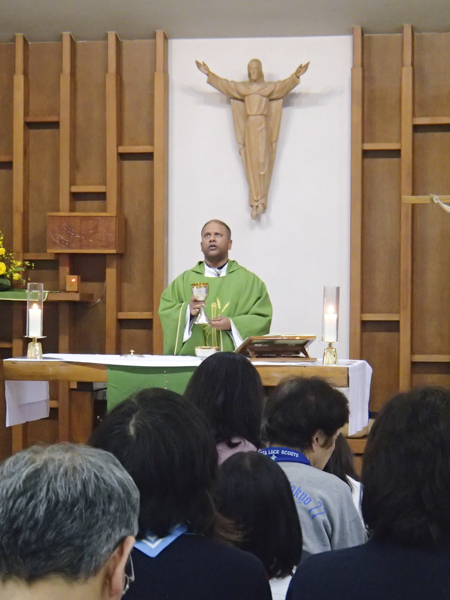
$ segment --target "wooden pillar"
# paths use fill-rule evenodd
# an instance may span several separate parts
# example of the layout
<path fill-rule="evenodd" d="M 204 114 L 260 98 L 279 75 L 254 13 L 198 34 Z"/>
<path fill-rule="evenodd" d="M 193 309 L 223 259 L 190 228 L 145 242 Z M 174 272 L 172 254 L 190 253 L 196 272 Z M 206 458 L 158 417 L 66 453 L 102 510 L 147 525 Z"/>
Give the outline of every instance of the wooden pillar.
<path fill-rule="evenodd" d="M 153 287 L 153 354 L 163 354 L 163 335 L 161 323 L 157 314 L 161 295 L 167 284 L 168 229 L 168 40 L 164 31 L 156 31 L 156 69 L 154 83 L 154 203 L 153 236 L 154 243 L 153 254 L 154 259 L 153 272 L 154 276 Z"/>
<path fill-rule="evenodd" d="M 400 297 L 400 345 L 399 368 L 399 389 L 408 389 L 411 384 L 411 359 L 412 297 L 412 204 L 402 203 L 401 210 L 401 250 Z M 414 49 L 413 44 L 414 40 L 412 26 L 408 25 L 403 28 L 403 55 L 402 78 L 401 111 L 401 196 L 409 196 L 413 195 L 413 115 L 414 93 L 414 78 L 413 65 Z"/>
<path fill-rule="evenodd" d="M 13 237 L 12 244 L 16 260 L 23 260 L 24 253 L 28 247 L 28 158 L 29 137 L 25 119 L 28 115 L 29 95 L 28 68 L 28 42 L 23 34 L 16 34 L 15 39 L 15 65 L 13 111 Z M 23 307 L 21 303 L 14 303 L 13 310 L 13 331 L 12 352 L 13 356 L 23 356 L 25 352 L 25 324 Z M 16 452 L 27 446 L 26 425 L 17 425 L 12 428 L 12 451 Z"/>
<path fill-rule="evenodd" d="M 352 74 L 351 153 L 351 249 L 350 278 L 351 282 L 350 289 L 350 358 L 355 359 L 361 358 L 361 322 L 362 304 L 361 300 L 362 294 L 362 206 L 363 184 L 363 148 L 364 68 L 364 39 L 362 27 L 353 27 L 353 63 Z"/>
<path fill-rule="evenodd" d="M 117 34 L 113 32 L 108 32 L 108 71 L 106 75 L 106 178 L 107 185 L 106 206 L 106 213 L 118 215 L 121 208 L 120 187 L 120 159 L 118 151 L 120 140 L 120 89 L 121 85 L 120 66 L 121 45 Z M 121 256 L 116 254 L 106 256 L 106 337 L 105 350 L 107 354 L 114 354 L 120 351 L 120 333 L 118 315 L 120 308 L 120 270 Z"/>

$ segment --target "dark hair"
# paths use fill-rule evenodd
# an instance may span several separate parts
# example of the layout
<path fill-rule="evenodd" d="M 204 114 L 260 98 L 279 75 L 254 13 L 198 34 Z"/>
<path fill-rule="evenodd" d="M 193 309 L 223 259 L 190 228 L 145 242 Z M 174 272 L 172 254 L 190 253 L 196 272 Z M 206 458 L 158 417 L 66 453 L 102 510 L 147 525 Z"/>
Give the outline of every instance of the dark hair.
<path fill-rule="evenodd" d="M 269 577 L 284 577 L 292 574 L 293 568 L 299 564 L 302 551 L 302 534 L 298 515 L 290 484 L 284 472 L 278 464 L 265 455 L 254 452 L 240 452 L 227 459 L 219 468 L 218 491 L 218 508 L 222 514 L 235 522 L 241 529 L 243 538 L 238 547 L 256 555 L 263 563 Z"/>
<path fill-rule="evenodd" d="M 369 435 L 363 460 L 362 479 L 364 490 L 362 501 L 362 514 L 368 528 L 380 538 L 412 546 L 434 544 L 450 533 L 450 390 L 438 387 L 425 387 L 395 395 L 381 410 Z"/>
<path fill-rule="evenodd" d="M 217 475 L 217 453 L 211 433 L 204 418 L 192 404 L 187 402 L 178 393 L 158 388 L 143 390 L 116 406 L 91 436 L 89 442 L 92 446 L 106 450 L 115 455 L 135 481 L 140 493 L 139 537 L 144 537 L 150 532 L 164 538 L 178 524 L 187 524 L 190 531 L 212 537 L 221 537 L 221 522 L 216 510 L 212 495 L 215 488 Z"/>
<path fill-rule="evenodd" d="M 264 389 L 259 375 L 256 369 L 247 358 L 239 354 L 224 352 L 219 352 L 205 359 L 194 373 L 185 392 L 185 398 L 197 406 L 207 419 L 214 433 L 216 443 L 229 442 L 234 437 L 240 437 L 247 440 L 257 448 L 261 448 L 261 438 L 260 433 L 262 413 L 264 398 Z"/>
<path fill-rule="evenodd" d="M 339 391 L 324 380 L 316 377 L 308 378 L 294 377 L 282 381 L 274 390 L 266 402 L 263 419 L 263 438 L 268 442 L 301 449 L 310 448 L 314 434 L 321 429 L 328 439 L 324 446 L 332 445 L 332 435 L 348 421 L 349 415 L 348 399 Z"/>
<path fill-rule="evenodd" d="M 211 223 L 217 223 L 221 225 L 227 230 L 228 234 L 228 238 L 231 239 L 231 230 L 229 226 L 224 222 L 220 220 L 216 219 L 212 219 L 205 223 L 201 230 L 201 234 L 203 234 L 203 231 L 206 226 Z"/>
<path fill-rule="evenodd" d="M 340 433 L 335 442 L 335 447 L 331 456 L 323 469 L 323 471 L 330 473 L 338 477 L 343 481 L 348 484 L 351 489 L 353 489 L 348 477 L 350 477 L 359 482 L 359 477 L 355 470 L 353 453 L 345 437 Z"/>

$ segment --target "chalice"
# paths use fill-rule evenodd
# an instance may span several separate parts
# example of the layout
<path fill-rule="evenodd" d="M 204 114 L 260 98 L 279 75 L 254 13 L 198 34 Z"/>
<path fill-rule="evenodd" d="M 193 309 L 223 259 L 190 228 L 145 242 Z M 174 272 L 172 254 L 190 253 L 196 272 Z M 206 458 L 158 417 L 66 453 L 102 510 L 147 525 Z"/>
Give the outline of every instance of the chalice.
<path fill-rule="evenodd" d="M 208 296 L 209 290 L 209 283 L 196 283 L 191 285 L 192 293 L 194 297 L 197 301 L 204 302 Z M 208 324 L 209 320 L 206 314 L 205 315 L 204 307 L 201 307 L 198 314 L 193 322 L 195 324 Z"/>

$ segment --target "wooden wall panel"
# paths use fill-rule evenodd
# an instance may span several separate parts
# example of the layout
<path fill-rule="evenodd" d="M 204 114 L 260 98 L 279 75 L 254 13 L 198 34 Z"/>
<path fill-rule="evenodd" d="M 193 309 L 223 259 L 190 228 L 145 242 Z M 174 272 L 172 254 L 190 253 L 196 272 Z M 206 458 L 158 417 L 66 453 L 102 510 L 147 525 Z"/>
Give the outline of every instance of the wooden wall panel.
<path fill-rule="evenodd" d="M 370 411 L 376 412 L 380 410 L 387 400 L 390 397 L 398 391 L 399 349 L 399 340 L 398 323 L 389 323 L 367 322 L 363 324 L 362 343 L 362 352 L 364 357 L 373 368 L 373 373 L 370 402 Z"/>
<path fill-rule="evenodd" d="M 450 354 L 450 276 L 450 215 L 445 215 L 442 209 L 436 205 L 414 206 L 413 227 L 413 290 L 412 353 L 421 355 L 426 354 Z"/>
<path fill-rule="evenodd" d="M 429 117 L 450 116 L 450 108 L 448 95 L 450 88 L 450 33 L 435 33 L 415 34 L 415 50 L 414 54 L 415 76 L 415 117 Z"/>
<path fill-rule="evenodd" d="M 15 44 L 0 44 L 0 156 L 8 155 L 12 156 L 13 150 L 13 86 L 14 68 L 15 48 Z"/>
<path fill-rule="evenodd" d="M 364 35 L 364 142 L 368 143 L 387 142 L 400 142 L 400 97 L 401 93 L 402 35 Z"/>
<path fill-rule="evenodd" d="M 415 128 L 414 139 L 413 187 L 415 195 L 429 195 L 430 193 L 446 195 L 450 195 L 450 126 L 429 125 Z M 439 213 L 443 216 L 442 209 L 436 210 L 439 207 L 430 207 L 427 209 Z M 448 115 L 450 118 L 450 100 L 448 102 Z M 450 85 L 447 94 L 450 99 Z"/>
<path fill-rule="evenodd" d="M 133 319 L 121 321 L 121 353 L 128 354 L 132 348 L 137 354 L 151 354 L 153 349 L 152 346 L 152 321 L 148 320 L 135 320 Z"/>
<path fill-rule="evenodd" d="M 0 210 L 1 212 L 0 229 L 4 234 L 4 244 L 7 249 L 12 249 L 12 205 L 13 183 L 12 163 L 0 163 Z"/>
<path fill-rule="evenodd" d="M 70 351 L 76 353 L 105 353 L 105 302 L 98 302 L 94 307 L 83 303 L 76 303 L 73 307 L 73 321 L 72 338 Z M 81 276 L 84 292 L 93 294 L 94 302 L 104 297 L 106 269 L 105 262 L 105 256 L 97 255 L 73 255 L 72 271 Z"/>
<path fill-rule="evenodd" d="M 105 75 L 107 71 L 107 42 L 76 42 L 76 123 L 75 156 L 76 160 L 74 177 L 75 177 L 74 185 L 106 185 L 106 112 Z"/>
<path fill-rule="evenodd" d="M 59 200 L 59 129 L 53 123 L 51 127 L 47 124 L 29 124 L 29 149 L 30 154 L 29 165 L 29 211 L 32 216 L 29 220 L 29 252 L 45 253 L 47 249 L 47 221 L 46 212 L 58 211 Z"/>
<path fill-rule="evenodd" d="M 5 424 L 6 416 L 6 404 L 4 394 L 4 386 L 0 384 L 0 462 L 7 458 L 11 453 L 11 449 L 12 433 L 11 428 L 6 428 Z M 0 353 L 0 382 L 4 381 L 3 380 L 3 370 L 2 357 Z"/>
<path fill-rule="evenodd" d="M 152 226 L 153 204 L 152 192 L 153 186 L 153 162 L 131 159 L 125 156 L 122 162 L 122 190 L 123 208 L 126 219 L 126 253 L 122 259 L 121 310 L 125 312 L 134 311 L 152 311 L 153 273 L 153 245 Z"/>
<path fill-rule="evenodd" d="M 29 51 L 29 91 L 30 95 L 29 110 L 29 116 L 40 117 L 55 117 L 59 116 L 59 91 L 61 68 L 61 43 L 36 43 L 30 44 Z"/>
<path fill-rule="evenodd" d="M 449 377 L 450 371 L 448 363 L 415 363 L 412 368 L 412 387 L 428 385 L 437 385 L 447 387 L 449 387 Z"/>
<path fill-rule="evenodd" d="M 153 79 L 155 68 L 155 40 L 143 40 L 139 41 L 122 41 L 122 137 L 121 144 L 126 146 L 145 145 L 153 145 L 153 126 L 154 92 Z"/>
<path fill-rule="evenodd" d="M 362 313 L 399 313 L 400 247 L 400 158 L 388 152 L 365 153 L 363 169 L 364 173 L 364 181 L 363 194 L 364 199 L 363 220 L 362 298 Z"/>

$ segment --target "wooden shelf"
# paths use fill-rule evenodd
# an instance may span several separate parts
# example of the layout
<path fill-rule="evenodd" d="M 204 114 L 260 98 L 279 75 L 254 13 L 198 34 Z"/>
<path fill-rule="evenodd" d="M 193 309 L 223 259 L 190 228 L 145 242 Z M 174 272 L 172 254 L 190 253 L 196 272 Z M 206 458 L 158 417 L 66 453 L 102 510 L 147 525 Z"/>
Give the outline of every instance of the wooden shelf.
<path fill-rule="evenodd" d="M 0 341 L 0 349 L 11 349 L 13 346 L 12 342 L 6 342 Z"/>
<path fill-rule="evenodd" d="M 118 319 L 121 320 L 152 320 L 153 318 L 153 312 L 119 312 L 118 315 Z"/>
<path fill-rule="evenodd" d="M 121 154 L 146 154 L 153 153 L 154 151 L 154 147 L 149 145 L 138 145 L 134 146 L 119 146 L 118 149 L 118 153 Z"/>
<path fill-rule="evenodd" d="M 49 400 L 49 408 L 52 409 L 58 409 L 59 407 L 59 401 L 57 400 Z"/>
<path fill-rule="evenodd" d="M 73 193 L 106 193 L 106 186 L 104 185 L 72 185 L 69 190 Z"/>
<path fill-rule="evenodd" d="M 52 253 L 45 253 L 27 252 L 29 253 L 24 253 L 24 260 L 33 260 L 37 261 L 44 260 L 56 260 L 56 254 Z"/>
<path fill-rule="evenodd" d="M 397 313 L 364 313 L 360 315 L 362 321 L 399 321 L 400 315 Z"/>
<path fill-rule="evenodd" d="M 426 196 L 402 196 L 402 202 L 406 204 L 425 204 L 434 203 L 430 196 L 428 195 Z M 450 196 L 439 195 L 440 200 L 444 203 L 450 203 Z"/>
<path fill-rule="evenodd" d="M 0 155 L 0 163 L 12 163 L 13 161 L 13 156 L 11 155 Z"/>
<path fill-rule="evenodd" d="M 417 118 L 413 118 L 413 125 L 446 125 L 450 124 L 450 117 L 415 117 Z"/>
<path fill-rule="evenodd" d="M 450 355 L 412 355 L 410 360 L 414 363 L 450 363 Z"/>
<path fill-rule="evenodd" d="M 94 295 L 90 293 L 68 292 L 49 292 L 48 294 L 47 301 L 56 302 L 85 302 L 89 303 L 94 301 Z"/>
<path fill-rule="evenodd" d="M 401 143 L 362 143 L 362 149 L 368 151 L 384 151 L 401 150 Z"/>
<path fill-rule="evenodd" d="M 25 118 L 25 122 L 28 123 L 59 123 L 60 119 L 59 116 L 26 116 Z"/>

